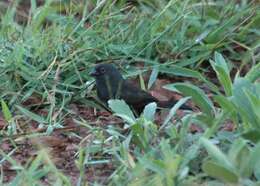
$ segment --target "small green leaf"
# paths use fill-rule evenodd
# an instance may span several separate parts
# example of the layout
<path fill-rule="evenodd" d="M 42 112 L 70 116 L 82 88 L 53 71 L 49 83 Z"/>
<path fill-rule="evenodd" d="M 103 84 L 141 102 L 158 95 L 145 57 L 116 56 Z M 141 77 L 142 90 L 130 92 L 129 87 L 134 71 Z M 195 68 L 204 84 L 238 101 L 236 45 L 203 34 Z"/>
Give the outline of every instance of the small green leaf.
<path fill-rule="evenodd" d="M 245 139 L 249 140 L 254 143 L 256 143 L 260 141 L 260 130 L 252 129 L 254 130 L 250 130 L 243 133 L 242 135 Z"/>
<path fill-rule="evenodd" d="M 258 161 L 255 163 L 254 174 L 258 181 L 260 181 L 260 161 Z"/>
<path fill-rule="evenodd" d="M 176 63 L 176 66 L 181 67 L 182 67 L 195 64 L 199 62 L 197 61 L 201 61 L 208 58 L 209 55 L 210 57 L 211 51 L 207 51 L 209 52 L 204 52 L 200 54 L 196 54 L 195 56 L 188 58 L 180 59 L 180 61 Z"/>
<path fill-rule="evenodd" d="M 148 139 L 145 134 L 145 131 L 143 127 L 140 122 L 137 122 L 132 125 L 131 124 L 132 135 L 133 135 L 132 139 L 132 143 L 135 144 L 141 148 L 141 149 L 145 149 L 149 148 L 149 143 Z"/>
<path fill-rule="evenodd" d="M 222 85 L 225 91 L 226 95 L 227 96 L 231 96 L 232 94 L 232 82 L 230 78 L 229 74 L 226 73 L 222 67 L 212 65 L 213 67 L 213 68 L 217 74 L 217 77 Z"/>
<path fill-rule="evenodd" d="M 1 99 L 1 105 L 4 118 L 7 122 L 10 122 L 12 119 L 12 115 L 7 105 L 4 100 Z"/>
<path fill-rule="evenodd" d="M 159 71 L 164 73 L 176 75 L 176 76 L 191 77 L 199 79 L 201 79 L 201 74 L 198 72 L 197 71 L 182 67 L 176 66 L 177 65 L 172 65 L 169 67 L 161 66 L 159 67 Z"/>
<path fill-rule="evenodd" d="M 231 96 L 232 94 L 232 82 L 230 77 L 229 72 L 230 71 L 226 62 L 222 55 L 216 52 L 215 53 L 215 62 L 211 60 L 210 63 L 212 67 L 217 74 L 217 77 L 222 85 L 223 85 L 223 87 L 227 96 Z"/>
<path fill-rule="evenodd" d="M 235 110 L 236 109 L 234 104 L 226 97 L 222 95 L 215 95 L 217 96 L 213 96 L 214 100 L 222 107 L 220 108 L 227 110 L 229 112 L 231 112 Z"/>
<path fill-rule="evenodd" d="M 255 82 L 256 80 L 260 78 L 260 63 L 259 63 L 255 65 L 248 71 L 245 77 L 246 78 L 251 82 Z"/>
<path fill-rule="evenodd" d="M 160 66 L 159 69 L 160 72 L 174 75 L 175 76 L 191 77 L 196 78 L 206 83 L 207 86 L 211 88 L 211 90 L 215 92 L 219 92 L 218 87 L 206 79 L 202 74 L 197 71 L 182 67 L 175 65 L 171 65 L 170 67 Z"/>
<path fill-rule="evenodd" d="M 146 89 L 145 85 L 144 80 L 141 73 L 139 75 L 140 85 L 141 89 L 146 90 Z"/>
<path fill-rule="evenodd" d="M 116 114 L 117 115 L 123 118 L 124 119 L 125 119 L 132 124 L 135 123 L 135 117 L 129 106 L 126 104 L 124 100 L 116 100 L 118 99 L 112 100 L 112 99 L 108 101 L 109 106 Z"/>
<path fill-rule="evenodd" d="M 24 114 L 30 118 L 40 123 L 47 123 L 44 118 L 26 109 L 18 105 L 15 106 Z"/>
<path fill-rule="evenodd" d="M 158 71 L 158 67 L 154 67 L 150 76 L 148 83 L 148 89 L 150 89 L 156 80 L 158 75 L 159 69 Z"/>
<path fill-rule="evenodd" d="M 256 95 L 252 94 L 253 93 L 247 90 L 245 90 L 245 94 L 246 94 L 248 99 L 251 104 L 253 112 L 255 113 L 255 118 L 256 116 L 257 123 L 260 123 L 260 96 L 257 97 Z"/>
<path fill-rule="evenodd" d="M 260 181 L 260 161 L 259 157 L 260 153 L 260 143 L 259 143 L 253 148 L 250 158 L 250 162 L 248 166 L 253 167 L 254 171 L 254 174 L 258 181 L 259 179 Z"/>
<path fill-rule="evenodd" d="M 222 67 L 227 74 L 229 74 L 230 71 L 226 62 L 224 58 L 220 53 L 216 52 L 214 54 L 214 59 L 216 63 L 217 66 Z"/>
<path fill-rule="evenodd" d="M 144 118 L 148 120 L 152 121 L 154 120 L 154 116 L 156 111 L 157 105 L 154 101 L 153 103 L 149 103 L 149 104 L 145 106 L 143 113 Z"/>
<path fill-rule="evenodd" d="M 223 39 L 223 37 L 227 35 L 228 28 L 232 28 L 234 24 L 237 20 L 241 18 L 241 16 L 245 14 L 245 10 L 244 12 L 241 12 L 241 14 L 237 14 L 228 18 L 224 20 L 224 22 L 210 33 L 209 33 L 205 39 L 207 43 L 217 43 L 218 41 Z"/>
<path fill-rule="evenodd" d="M 176 112 L 181 106 L 182 105 L 189 99 L 191 98 L 189 97 L 184 97 L 186 98 L 181 98 L 170 110 L 169 114 L 168 114 L 159 130 L 160 130 L 166 126 L 174 115 L 176 114 Z"/>

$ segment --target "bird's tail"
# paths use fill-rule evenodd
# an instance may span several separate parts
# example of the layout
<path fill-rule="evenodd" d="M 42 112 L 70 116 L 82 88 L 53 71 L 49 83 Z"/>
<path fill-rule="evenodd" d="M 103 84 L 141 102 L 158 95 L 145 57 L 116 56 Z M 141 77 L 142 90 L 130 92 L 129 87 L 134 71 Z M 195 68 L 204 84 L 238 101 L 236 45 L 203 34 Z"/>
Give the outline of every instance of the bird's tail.
<path fill-rule="evenodd" d="M 160 101 L 158 102 L 158 106 L 164 108 L 170 108 L 174 106 L 177 102 L 176 100 L 170 99 L 172 100 L 164 101 Z M 192 110 L 192 109 L 189 105 L 185 104 L 181 105 L 180 109 L 185 110 Z"/>

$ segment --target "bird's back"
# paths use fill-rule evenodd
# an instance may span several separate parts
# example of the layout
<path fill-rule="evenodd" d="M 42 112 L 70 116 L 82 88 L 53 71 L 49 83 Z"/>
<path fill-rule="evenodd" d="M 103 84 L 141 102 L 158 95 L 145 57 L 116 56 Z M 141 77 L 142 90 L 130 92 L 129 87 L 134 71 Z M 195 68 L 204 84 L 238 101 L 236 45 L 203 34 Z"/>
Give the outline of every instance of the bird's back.
<path fill-rule="evenodd" d="M 137 87 L 131 83 L 125 80 L 122 86 L 122 89 L 120 93 L 120 98 L 124 100 L 125 100 L 125 102 L 139 112 L 140 111 L 142 111 L 144 107 L 148 104 L 152 102 L 158 102 L 158 100 L 149 93 Z"/>

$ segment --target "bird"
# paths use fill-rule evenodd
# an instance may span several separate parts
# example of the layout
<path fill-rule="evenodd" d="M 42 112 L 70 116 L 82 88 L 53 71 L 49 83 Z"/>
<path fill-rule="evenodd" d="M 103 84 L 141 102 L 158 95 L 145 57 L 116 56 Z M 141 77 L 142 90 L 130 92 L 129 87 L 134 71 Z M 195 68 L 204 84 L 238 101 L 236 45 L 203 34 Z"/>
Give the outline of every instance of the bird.
<path fill-rule="evenodd" d="M 141 114 L 145 106 L 150 103 L 156 102 L 159 107 L 166 108 L 170 108 L 176 104 L 176 100 L 162 101 L 159 100 L 153 96 L 148 92 L 141 89 L 141 88 L 137 87 L 128 81 L 124 79 L 119 70 L 112 64 L 101 63 L 96 65 L 90 73 L 90 76 L 94 77 L 96 85 L 97 93 L 98 98 L 104 103 L 107 104 L 108 100 L 113 99 L 122 99 L 132 108 L 139 114 Z M 179 108 L 185 110 L 193 110 L 188 105 L 184 104 Z"/>

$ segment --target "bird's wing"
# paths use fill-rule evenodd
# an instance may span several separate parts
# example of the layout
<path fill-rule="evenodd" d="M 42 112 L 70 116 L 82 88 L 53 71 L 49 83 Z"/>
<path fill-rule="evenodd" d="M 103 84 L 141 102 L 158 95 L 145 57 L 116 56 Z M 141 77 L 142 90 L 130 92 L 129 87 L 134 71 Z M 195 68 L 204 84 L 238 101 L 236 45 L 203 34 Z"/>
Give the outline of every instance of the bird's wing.
<path fill-rule="evenodd" d="M 128 104 L 133 106 L 136 107 L 140 106 L 140 107 L 144 106 L 149 103 L 152 102 L 157 102 L 158 100 L 149 93 L 135 86 L 129 82 L 127 81 L 126 80 L 123 84 L 121 92 L 120 97 L 125 100 Z"/>

